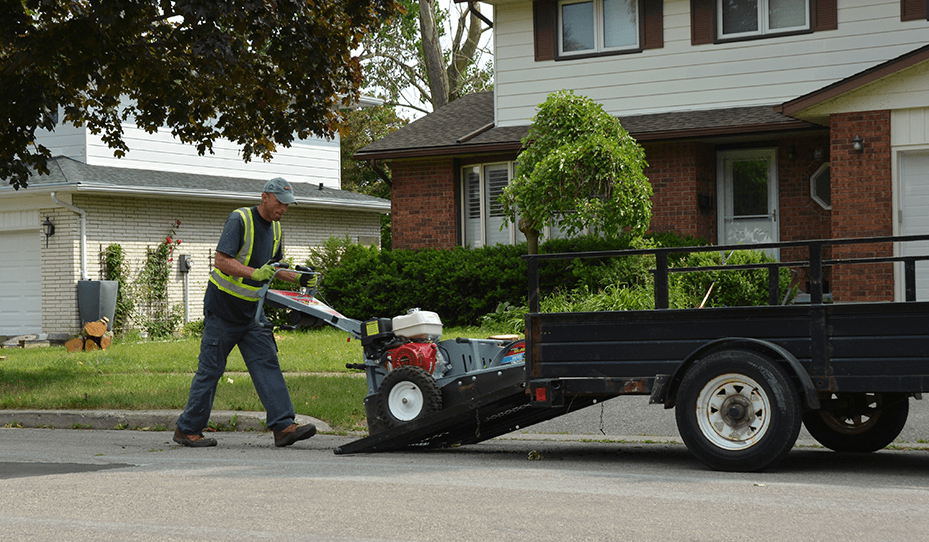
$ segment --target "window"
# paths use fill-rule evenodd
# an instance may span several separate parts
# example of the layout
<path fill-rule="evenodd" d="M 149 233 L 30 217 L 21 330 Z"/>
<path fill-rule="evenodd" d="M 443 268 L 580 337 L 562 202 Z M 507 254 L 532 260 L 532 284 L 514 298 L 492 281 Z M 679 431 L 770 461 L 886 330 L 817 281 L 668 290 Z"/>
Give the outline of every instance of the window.
<path fill-rule="evenodd" d="M 752 36 L 806 30 L 810 29 L 808 0 L 717 0 L 717 26 L 721 38 Z"/>
<path fill-rule="evenodd" d="M 812 199 L 825 209 L 831 209 L 831 188 L 830 163 L 825 163 L 817 169 L 810 178 L 811 195 Z"/>
<path fill-rule="evenodd" d="M 578 1 L 566 0 L 559 3 L 559 52 L 566 55 L 638 48 L 638 0 L 594 0 Z"/>
<path fill-rule="evenodd" d="M 491 164 L 467 166 L 462 169 L 462 180 L 463 194 L 462 198 L 464 226 L 464 244 L 473 248 L 496 244 L 513 244 L 525 241 L 524 237 L 512 223 L 501 231 L 503 220 L 502 206 L 497 200 L 509 181 L 513 167 L 511 162 Z"/>
<path fill-rule="evenodd" d="M 732 39 L 759 39 L 792 33 L 829 31 L 838 29 L 837 7 L 836 0 L 691 0 L 691 45 L 709 44 Z"/>
<path fill-rule="evenodd" d="M 518 230 L 515 224 L 511 223 L 501 231 L 504 217 L 502 207 L 498 200 L 503 190 L 507 185 L 516 167 L 514 162 L 497 163 L 465 166 L 462 170 L 461 184 L 462 188 L 462 198 L 463 244 L 472 248 L 477 248 L 488 245 L 522 243 L 526 241 L 524 234 Z M 546 226 L 541 233 L 542 239 L 563 238 L 567 237 L 559 226 L 550 227 Z M 582 235 L 589 233 L 586 229 L 578 234 Z"/>
<path fill-rule="evenodd" d="M 663 0 L 533 0 L 534 49 L 536 61 L 561 60 L 598 55 L 609 55 L 635 53 L 663 47 Z"/>

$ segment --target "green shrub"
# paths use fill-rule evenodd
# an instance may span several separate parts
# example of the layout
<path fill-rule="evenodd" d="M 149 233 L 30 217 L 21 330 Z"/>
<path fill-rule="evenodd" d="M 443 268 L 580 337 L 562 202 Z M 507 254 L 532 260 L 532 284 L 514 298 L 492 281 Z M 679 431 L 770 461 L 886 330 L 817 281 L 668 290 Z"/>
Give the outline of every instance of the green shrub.
<path fill-rule="evenodd" d="M 650 270 L 654 268 L 654 256 L 629 256 L 622 258 L 606 258 L 601 265 L 586 266 L 582 263 L 596 260 L 572 260 L 572 269 L 579 282 L 575 289 L 562 289 L 552 292 L 543 291 L 540 306 L 541 312 L 569 312 L 649 310 L 654 308 L 654 278 Z M 669 300 L 671 308 L 697 308 L 709 291 L 706 307 L 768 305 L 767 269 L 754 270 L 708 271 L 671 274 L 669 278 Z M 526 304 L 499 303 L 495 310 L 482 317 L 482 326 L 496 333 L 524 333 L 524 316 L 528 309 Z M 669 259 L 676 267 L 690 267 L 723 265 L 720 252 L 677 254 Z M 775 261 L 763 252 L 745 250 L 731 253 L 725 262 L 730 265 L 756 264 Z M 797 289 L 791 287 L 791 274 L 787 268 L 779 270 L 779 298 L 791 297 Z M 637 249 L 652 245 L 652 240 L 637 243 Z M 672 244 L 668 246 L 686 246 Z"/>
<path fill-rule="evenodd" d="M 672 274 L 669 281 L 672 292 L 671 299 L 676 300 L 672 306 L 678 308 L 698 307 L 709 292 L 705 306 L 710 307 L 737 306 L 755 306 L 768 304 L 768 273 L 766 269 L 752 269 L 754 270 L 707 271 Z M 728 253 L 724 263 L 721 252 L 706 252 L 689 254 L 679 265 L 685 267 L 752 264 L 774 262 L 775 260 L 762 251 L 740 250 Z M 779 296 L 782 299 L 791 287 L 791 277 L 789 269 L 783 268 L 778 272 Z"/>
<path fill-rule="evenodd" d="M 497 312 L 500 306 L 525 306 L 527 302 L 527 263 L 522 257 L 526 253 L 526 245 L 496 245 L 474 249 L 457 248 L 450 249 L 382 250 L 353 244 L 344 247 L 337 265 L 329 268 L 320 287 L 323 298 L 333 307 L 349 317 L 362 320 L 374 317 L 393 317 L 415 307 L 439 313 L 445 325 L 463 326 L 481 323 L 484 315 Z M 632 263 L 611 259 L 560 260 L 542 262 L 539 267 L 541 292 L 571 291 L 582 285 L 594 292 L 635 270 L 635 283 L 647 282 L 650 265 L 644 258 Z M 544 253 L 619 250 L 652 246 L 655 236 L 647 236 L 647 241 L 634 241 L 629 238 L 609 239 L 586 236 L 572 239 L 554 239 L 543 243 L 539 250 Z M 678 244 L 700 244 L 702 240 L 657 234 Z"/>
<path fill-rule="evenodd" d="M 323 297 L 335 308 L 347 316 L 362 320 L 372 317 L 393 317 L 415 307 L 437 312 L 446 325 L 464 325 L 476 322 L 480 316 L 492 311 L 500 300 L 520 302 L 526 298 L 526 265 L 520 256 L 526 247 L 495 246 L 473 251 L 462 248 L 445 250 L 431 249 L 381 251 L 355 245 L 346 250 L 338 267 L 329 270 L 321 286 Z"/>
<path fill-rule="evenodd" d="M 202 337 L 203 330 L 204 326 L 204 322 L 203 318 L 198 320 L 195 320 L 184 323 L 182 329 L 182 337 Z"/>
<path fill-rule="evenodd" d="M 350 237 L 346 235 L 345 237 L 331 236 L 319 247 L 309 247 L 310 255 L 306 262 L 306 265 L 313 268 L 318 272 L 324 275 L 331 269 L 337 266 L 346 250 L 354 244 Z"/>

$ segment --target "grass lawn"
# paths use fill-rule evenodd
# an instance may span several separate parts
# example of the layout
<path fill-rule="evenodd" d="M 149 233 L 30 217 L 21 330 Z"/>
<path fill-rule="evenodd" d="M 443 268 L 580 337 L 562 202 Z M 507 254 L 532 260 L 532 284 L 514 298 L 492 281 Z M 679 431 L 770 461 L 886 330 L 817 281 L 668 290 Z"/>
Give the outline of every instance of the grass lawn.
<path fill-rule="evenodd" d="M 191 379 L 196 369 L 200 342 L 198 337 L 160 342 L 143 342 L 117 341 L 106 350 L 68 353 L 64 347 L 0 350 L 7 359 L 0 361 L 0 409 L 121 409 L 125 410 L 172 409 L 182 411 L 186 403 Z M 276 331 L 280 360 L 296 412 L 321 419 L 337 430 L 362 430 L 366 428 L 363 402 L 368 385 L 360 372 L 344 368 L 346 363 L 362 362 L 362 345 L 343 332 L 331 327 L 307 331 Z M 264 411 L 237 348 L 229 357 L 226 374 L 220 382 L 214 404 L 215 410 Z M 486 336 L 479 328 L 445 329 L 444 338 Z"/>

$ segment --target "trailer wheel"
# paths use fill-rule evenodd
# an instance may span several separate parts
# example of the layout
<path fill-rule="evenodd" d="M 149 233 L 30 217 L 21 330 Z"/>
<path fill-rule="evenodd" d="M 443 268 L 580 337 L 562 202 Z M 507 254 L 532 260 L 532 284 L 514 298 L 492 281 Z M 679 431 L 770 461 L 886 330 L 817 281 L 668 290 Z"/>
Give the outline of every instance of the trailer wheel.
<path fill-rule="evenodd" d="M 801 425 L 801 403 L 799 393 L 784 370 L 764 355 L 749 350 L 727 350 L 714 353 L 695 364 L 685 375 L 679 387 L 676 411 L 677 425 L 682 438 L 691 453 L 704 464 L 716 470 L 735 471 L 758 471 L 774 465 L 785 457 L 796 441 Z"/>
<path fill-rule="evenodd" d="M 394 427 L 420 419 L 427 414 L 441 410 L 441 392 L 434 378 L 422 368 L 408 365 L 400 367 L 389 372 L 382 381 L 378 395 L 379 408 L 383 415 L 388 427 Z"/>
<path fill-rule="evenodd" d="M 908 397 L 903 393 L 857 393 L 855 394 L 831 394 L 828 398 L 843 405 L 838 409 L 810 411 L 804 415 L 803 422 L 810 434 L 822 445 L 838 452 L 868 453 L 882 449 L 894 441 L 903 429 L 908 418 Z"/>

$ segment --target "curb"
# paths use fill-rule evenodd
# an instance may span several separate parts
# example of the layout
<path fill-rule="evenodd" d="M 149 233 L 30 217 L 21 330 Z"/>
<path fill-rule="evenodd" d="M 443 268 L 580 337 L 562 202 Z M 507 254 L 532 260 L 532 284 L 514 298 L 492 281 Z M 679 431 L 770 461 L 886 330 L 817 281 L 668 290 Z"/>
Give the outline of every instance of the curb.
<path fill-rule="evenodd" d="M 0 427 L 47 428 L 53 429 L 140 430 L 173 431 L 176 427 L 176 420 L 182 411 L 170 410 L 128 411 L 100 410 L 0 410 Z M 220 431 L 267 431 L 264 412 L 223 411 L 213 411 L 210 420 L 211 426 Z M 311 417 L 297 414 L 295 421 L 299 424 L 313 423 L 319 432 L 330 432 L 331 428 L 327 423 Z"/>

